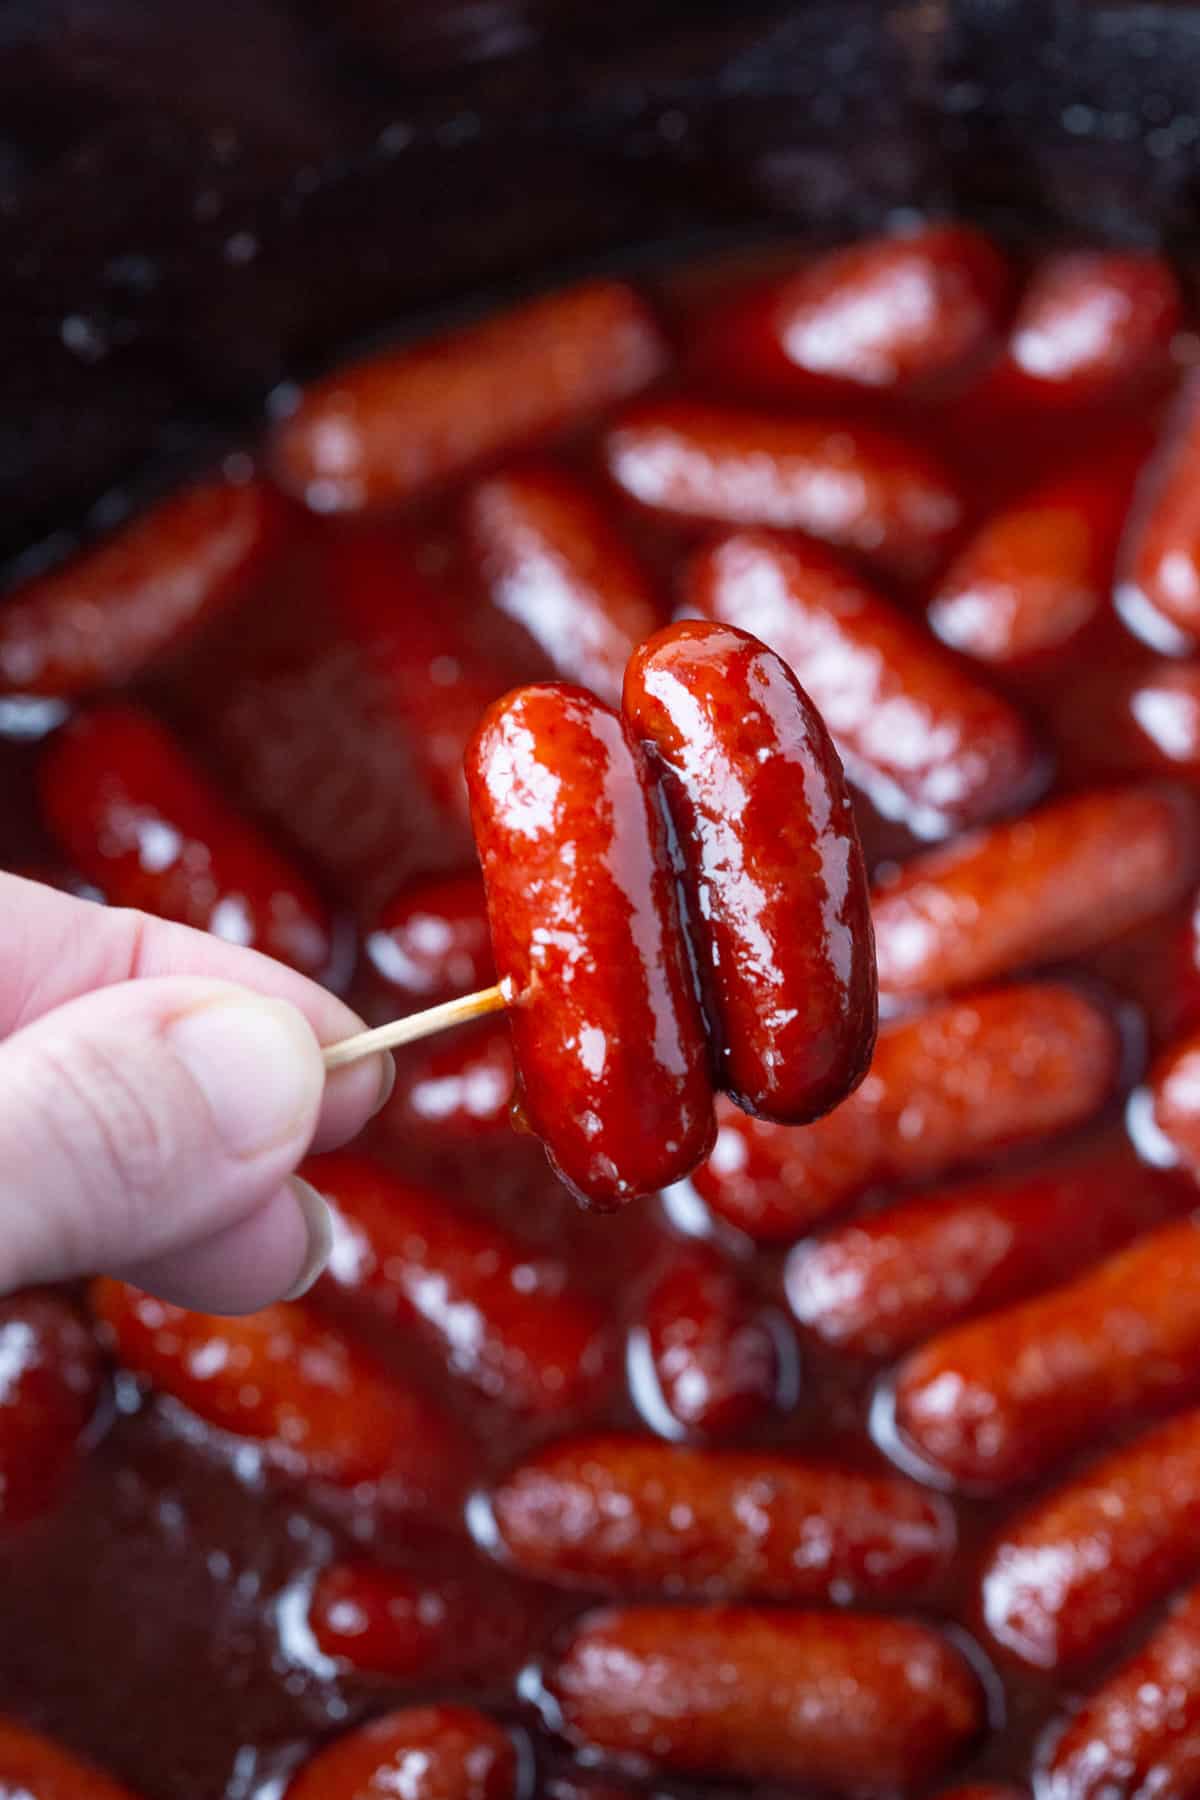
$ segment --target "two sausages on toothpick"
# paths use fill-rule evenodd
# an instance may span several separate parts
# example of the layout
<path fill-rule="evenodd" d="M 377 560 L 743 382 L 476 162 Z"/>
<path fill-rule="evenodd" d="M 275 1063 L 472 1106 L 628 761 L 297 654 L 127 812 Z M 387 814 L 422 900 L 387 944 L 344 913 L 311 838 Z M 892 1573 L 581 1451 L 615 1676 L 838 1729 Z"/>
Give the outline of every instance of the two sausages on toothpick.
<path fill-rule="evenodd" d="M 755 1117 L 800 1125 L 829 1110 L 863 1079 L 875 1041 L 877 994 L 867 878 L 846 781 L 827 729 L 786 664 L 755 637 L 729 626 L 687 620 L 651 636 L 628 665 L 620 714 L 580 687 L 555 682 L 519 688 L 488 709 L 466 754 L 467 783 L 499 981 L 496 987 L 330 1048 L 329 1067 L 503 1006 L 509 1011 L 524 1121 L 541 1137 L 557 1174 L 587 1205 L 609 1209 L 680 1180 L 708 1155 L 714 1140 L 713 1090 L 722 1089 Z"/>

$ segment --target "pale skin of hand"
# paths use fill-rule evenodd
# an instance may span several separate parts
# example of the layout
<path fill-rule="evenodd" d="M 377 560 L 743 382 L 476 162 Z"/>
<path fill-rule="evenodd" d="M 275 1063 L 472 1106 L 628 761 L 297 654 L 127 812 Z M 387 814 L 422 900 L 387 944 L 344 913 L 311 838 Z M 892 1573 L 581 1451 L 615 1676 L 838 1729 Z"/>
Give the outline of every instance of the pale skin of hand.
<path fill-rule="evenodd" d="M 326 1077 L 319 1048 L 362 1029 L 362 1021 L 332 994 L 273 960 L 180 925 L 82 900 L 0 873 L 0 1294 L 37 1283 L 99 1273 L 117 1274 L 182 1305 L 213 1312 L 244 1313 L 310 1285 L 329 1253 L 329 1211 L 293 1173 L 308 1151 L 336 1148 L 356 1135 L 391 1092 L 391 1057 L 374 1057 Z"/>

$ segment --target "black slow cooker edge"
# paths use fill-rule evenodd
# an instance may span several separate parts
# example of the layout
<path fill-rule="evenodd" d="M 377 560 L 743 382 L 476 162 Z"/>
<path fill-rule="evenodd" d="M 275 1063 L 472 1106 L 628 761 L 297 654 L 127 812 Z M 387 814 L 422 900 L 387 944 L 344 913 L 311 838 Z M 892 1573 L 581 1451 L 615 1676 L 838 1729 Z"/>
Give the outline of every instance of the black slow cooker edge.
<path fill-rule="evenodd" d="M 490 294 L 623 251 L 780 227 L 823 237 L 850 235 L 907 206 L 964 212 L 1000 231 L 1164 243 L 1186 261 L 1200 229 L 1200 7 L 1068 0 L 832 0 L 708 0 L 407 0 L 214 0 L 206 8 L 163 8 L 153 0 L 9 0 L 0 27 L 0 554 L 17 554 L 63 523 L 72 527 L 145 470 L 164 478 L 252 422 L 278 380 L 320 366 L 348 343 L 451 300 Z"/>

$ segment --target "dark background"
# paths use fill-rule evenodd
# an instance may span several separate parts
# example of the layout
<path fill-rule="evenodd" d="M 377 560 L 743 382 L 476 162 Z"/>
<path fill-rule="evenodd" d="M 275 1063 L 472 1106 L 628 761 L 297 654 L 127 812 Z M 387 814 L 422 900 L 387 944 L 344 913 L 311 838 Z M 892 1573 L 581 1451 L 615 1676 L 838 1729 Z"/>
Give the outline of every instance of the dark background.
<path fill-rule="evenodd" d="M 37 542 L 53 527 L 112 516 L 114 493 L 148 469 L 160 480 L 256 418 L 272 385 L 412 312 L 648 244 L 777 227 L 843 236 L 908 203 L 974 213 L 1005 233 L 1034 228 L 1135 242 L 1162 239 L 1186 261 L 1200 226 L 1200 9 L 1183 5 L 1094 4 L 1086 0 L 833 0 L 632 0 L 0 0 L 0 555 Z"/>

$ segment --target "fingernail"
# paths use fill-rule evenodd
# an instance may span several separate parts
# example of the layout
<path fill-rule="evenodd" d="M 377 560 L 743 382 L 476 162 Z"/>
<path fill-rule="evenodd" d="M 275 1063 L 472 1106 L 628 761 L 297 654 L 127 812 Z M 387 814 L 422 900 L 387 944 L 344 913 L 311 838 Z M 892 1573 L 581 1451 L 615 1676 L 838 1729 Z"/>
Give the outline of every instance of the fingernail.
<path fill-rule="evenodd" d="M 292 1287 L 282 1298 L 287 1301 L 299 1299 L 312 1288 L 328 1264 L 333 1244 L 333 1222 L 329 1206 L 318 1191 L 300 1177 L 293 1176 L 286 1182 L 295 1199 L 303 1220 L 308 1239 L 308 1250 L 300 1273 Z"/>
<path fill-rule="evenodd" d="M 303 1135 L 306 1139 L 318 1112 L 324 1079 L 317 1040 L 301 1014 L 287 1003 L 248 995 L 217 999 L 178 1017 L 168 1029 L 167 1040 L 208 1102 L 216 1134 L 230 1155 L 247 1160 Z"/>
<path fill-rule="evenodd" d="M 380 1069 L 380 1091 L 374 1110 L 376 1114 L 386 1105 L 391 1096 L 395 1086 L 397 1076 L 394 1055 L 390 1052 L 385 1052 L 379 1057 Z"/>
<path fill-rule="evenodd" d="M 391 1054 L 378 1054 L 362 1061 L 346 1065 L 329 1073 L 327 1077 L 327 1091 L 335 1092 L 339 1098 L 349 1093 L 354 1095 L 354 1106 L 362 1106 L 364 1119 L 374 1118 L 385 1107 L 395 1087 L 396 1071 L 394 1059 Z M 373 1074 L 375 1079 L 375 1087 L 372 1095 L 370 1086 Z"/>

